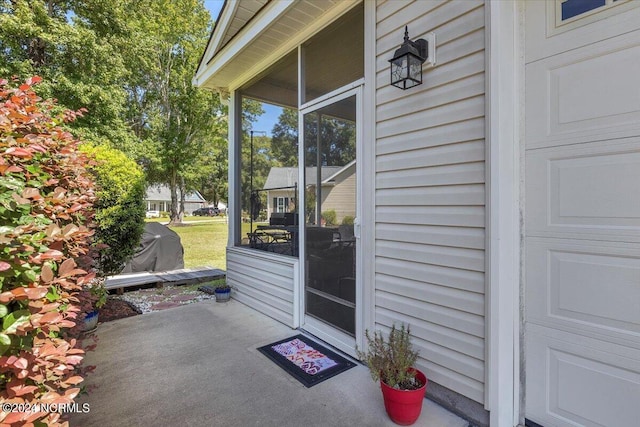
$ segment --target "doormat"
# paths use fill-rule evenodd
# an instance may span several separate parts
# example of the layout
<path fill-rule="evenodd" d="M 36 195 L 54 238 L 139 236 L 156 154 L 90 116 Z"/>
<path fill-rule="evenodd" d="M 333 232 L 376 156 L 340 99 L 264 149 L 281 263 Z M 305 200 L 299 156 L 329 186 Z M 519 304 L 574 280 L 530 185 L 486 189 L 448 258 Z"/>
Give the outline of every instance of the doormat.
<path fill-rule="evenodd" d="M 258 350 L 307 387 L 311 387 L 357 365 L 332 351 L 303 335 L 297 335 L 258 348 Z"/>

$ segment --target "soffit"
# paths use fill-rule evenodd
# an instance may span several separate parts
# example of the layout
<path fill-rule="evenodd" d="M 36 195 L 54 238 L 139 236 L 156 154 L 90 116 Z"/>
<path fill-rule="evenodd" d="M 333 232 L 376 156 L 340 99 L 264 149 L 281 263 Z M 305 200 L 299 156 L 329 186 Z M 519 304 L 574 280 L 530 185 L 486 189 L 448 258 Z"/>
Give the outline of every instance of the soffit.
<path fill-rule="evenodd" d="M 216 89 L 235 89 L 263 70 L 280 57 L 284 56 L 306 39 L 359 2 L 359 0 L 322 0 L 270 1 L 261 5 L 259 0 L 252 1 L 250 6 L 245 7 L 243 2 L 233 2 L 228 6 L 236 8 L 229 11 L 232 15 L 227 24 L 215 28 L 210 41 L 218 46 L 208 45 L 193 82 L 198 86 Z M 224 34 L 216 34 L 216 31 L 224 31 Z"/>
<path fill-rule="evenodd" d="M 216 51 L 215 53 L 228 44 L 231 39 L 262 9 L 268 2 L 268 0 L 243 0 L 241 1 L 233 2 L 233 6 L 236 8 L 233 14 L 233 17 L 230 22 L 225 33 L 221 39 L 220 47 Z"/>

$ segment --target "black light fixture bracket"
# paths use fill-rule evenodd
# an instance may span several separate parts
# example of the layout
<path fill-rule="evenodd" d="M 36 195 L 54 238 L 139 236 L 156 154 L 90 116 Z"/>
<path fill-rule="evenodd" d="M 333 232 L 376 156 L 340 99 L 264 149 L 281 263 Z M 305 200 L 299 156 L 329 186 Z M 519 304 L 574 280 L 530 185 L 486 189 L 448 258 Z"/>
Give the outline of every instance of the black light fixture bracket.
<path fill-rule="evenodd" d="M 434 32 L 427 33 L 424 38 L 418 39 L 414 41 L 411 41 L 408 36 L 408 26 L 405 26 L 405 36 L 404 43 L 411 43 L 415 47 L 418 52 L 418 54 L 424 61 L 423 63 L 425 67 L 435 66 L 436 62 L 435 56 L 436 48 L 436 40 Z"/>
<path fill-rule="evenodd" d="M 428 55 L 428 46 L 429 44 L 427 40 L 423 39 L 419 39 L 412 42 L 417 49 L 419 53 L 419 56 L 425 60 L 427 59 Z"/>

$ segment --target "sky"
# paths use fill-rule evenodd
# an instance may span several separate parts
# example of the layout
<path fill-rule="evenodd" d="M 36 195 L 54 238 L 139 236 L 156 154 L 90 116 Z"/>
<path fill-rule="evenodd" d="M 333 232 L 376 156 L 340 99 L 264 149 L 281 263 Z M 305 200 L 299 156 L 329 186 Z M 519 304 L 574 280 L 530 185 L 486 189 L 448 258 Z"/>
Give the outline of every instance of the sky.
<path fill-rule="evenodd" d="M 253 129 L 256 131 L 265 131 L 269 137 L 271 136 L 273 127 L 282 111 L 281 108 L 273 105 L 263 104 L 263 109 L 265 112 L 253 125 Z M 218 16 L 224 4 L 224 0 L 204 0 L 204 5 L 209 11 L 214 21 Z"/>
<path fill-rule="evenodd" d="M 220 11 L 224 3 L 224 0 L 204 0 L 204 3 L 205 7 L 209 10 L 211 15 L 214 20 L 217 18 Z"/>

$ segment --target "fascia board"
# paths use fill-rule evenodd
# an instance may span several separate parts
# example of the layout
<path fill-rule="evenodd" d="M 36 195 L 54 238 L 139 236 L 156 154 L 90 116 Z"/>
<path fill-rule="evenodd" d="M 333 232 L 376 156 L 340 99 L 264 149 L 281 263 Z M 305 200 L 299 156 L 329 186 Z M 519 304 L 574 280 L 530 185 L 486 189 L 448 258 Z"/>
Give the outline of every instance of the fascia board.
<path fill-rule="evenodd" d="M 238 2 L 234 2 L 227 0 L 225 3 L 222 13 L 218 18 L 218 20 L 215 24 L 213 33 L 208 43 L 205 51 L 202 57 L 197 70 L 195 80 L 200 73 L 207 67 L 207 64 L 213 56 L 216 51 L 220 48 L 221 43 L 231 24 L 238 8 Z"/>

